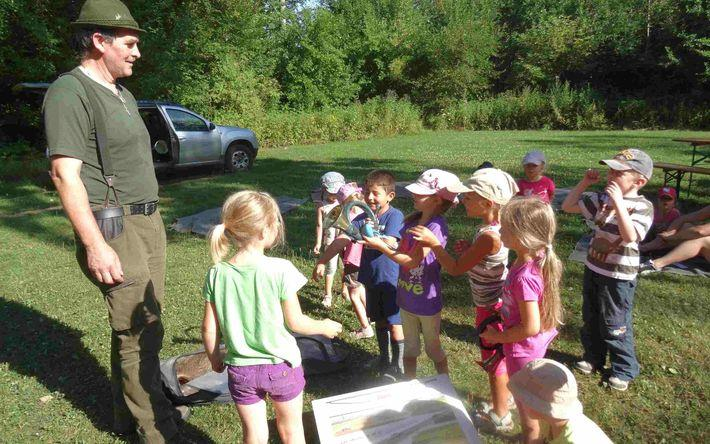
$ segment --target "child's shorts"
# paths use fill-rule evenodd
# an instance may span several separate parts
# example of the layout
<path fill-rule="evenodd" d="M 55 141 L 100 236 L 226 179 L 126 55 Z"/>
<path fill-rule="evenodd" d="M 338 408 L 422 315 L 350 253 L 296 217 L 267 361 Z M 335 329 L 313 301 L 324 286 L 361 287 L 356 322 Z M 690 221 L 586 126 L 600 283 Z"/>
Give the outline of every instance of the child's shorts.
<path fill-rule="evenodd" d="M 488 307 L 482 307 L 476 306 L 476 316 L 475 323 L 477 328 L 489 317 L 498 313 L 502 305 L 502 301 L 499 301 L 496 305 Z M 488 373 L 499 376 L 507 373 L 506 363 L 506 359 L 501 359 L 496 366 Z M 494 350 L 489 350 L 481 349 L 481 360 L 485 361 L 493 355 Z M 503 331 L 503 326 L 502 322 L 488 324 L 499 331 Z M 483 340 L 481 340 L 484 346 L 490 346 L 493 345 Z"/>
<path fill-rule="evenodd" d="M 228 385 L 232 398 L 237 405 L 251 405 L 265 399 L 267 393 L 274 402 L 285 402 L 296 398 L 303 390 L 305 386 L 305 380 L 302 366 L 293 368 L 287 362 L 276 364 L 267 364 L 244 366 L 228 366 Z"/>
<path fill-rule="evenodd" d="M 342 282 L 349 288 L 355 288 L 363 285 L 358 281 L 359 267 L 355 265 L 346 263 L 344 265 Z"/>
<path fill-rule="evenodd" d="M 379 286 L 366 287 L 366 311 L 369 318 L 376 322 L 386 320 L 391 325 L 401 325 L 401 320 L 399 312 L 399 308 L 396 301 L 396 287 L 393 285 L 377 285 Z"/>

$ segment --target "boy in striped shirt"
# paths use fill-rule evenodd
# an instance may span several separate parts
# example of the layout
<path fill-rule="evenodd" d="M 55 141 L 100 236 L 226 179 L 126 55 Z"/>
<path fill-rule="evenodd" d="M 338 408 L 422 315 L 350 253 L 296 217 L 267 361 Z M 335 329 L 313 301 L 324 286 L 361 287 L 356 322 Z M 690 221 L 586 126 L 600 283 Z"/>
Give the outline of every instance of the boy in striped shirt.
<path fill-rule="evenodd" d="M 644 152 L 638 149 L 625 149 L 611 159 L 599 162 L 608 166 L 606 186 L 603 192 L 583 193 L 589 186 L 600 181 L 600 171 L 589 169 L 584 177 L 565 199 L 562 206 L 563 211 L 570 213 L 580 213 L 595 224 L 594 234 L 585 262 L 583 289 L 583 325 L 581 333 L 581 341 L 584 348 L 583 360 L 576 363 L 575 367 L 583 373 L 590 374 L 594 371 L 603 369 L 608 351 L 611 367 L 611 374 L 607 383 L 613 389 L 624 391 L 639 372 L 639 365 L 635 353 L 632 325 L 632 308 L 639 263 L 639 244 L 651 227 L 653 219 L 653 205 L 638 192 L 651 178 L 653 167 L 652 159 Z"/>

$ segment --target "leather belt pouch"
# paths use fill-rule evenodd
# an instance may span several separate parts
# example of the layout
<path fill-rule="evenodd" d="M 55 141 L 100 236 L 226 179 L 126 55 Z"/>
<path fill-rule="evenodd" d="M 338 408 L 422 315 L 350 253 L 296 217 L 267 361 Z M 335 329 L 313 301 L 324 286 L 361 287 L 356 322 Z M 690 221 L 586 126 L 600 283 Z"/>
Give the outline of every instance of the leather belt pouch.
<path fill-rule="evenodd" d="M 92 211 L 96 220 L 98 226 L 105 240 L 108 241 L 116 238 L 123 232 L 124 226 L 124 209 L 120 206 L 113 207 L 101 207 Z"/>

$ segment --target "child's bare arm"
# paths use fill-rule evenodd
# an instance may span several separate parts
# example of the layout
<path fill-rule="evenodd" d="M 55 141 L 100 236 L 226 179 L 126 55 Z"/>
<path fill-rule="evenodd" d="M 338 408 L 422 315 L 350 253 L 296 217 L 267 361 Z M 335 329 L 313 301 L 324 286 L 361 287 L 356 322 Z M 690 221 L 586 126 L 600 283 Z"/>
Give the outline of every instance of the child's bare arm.
<path fill-rule="evenodd" d="M 420 240 L 425 245 L 430 245 L 443 269 L 453 276 L 461 275 L 472 268 L 477 264 L 487 255 L 495 253 L 500 249 L 501 243 L 498 234 L 488 232 L 481 234 L 473 244 L 457 259 L 448 253 L 432 233 L 424 227 L 415 227 L 410 230 L 416 240 Z"/>
<path fill-rule="evenodd" d="M 224 370 L 225 366 L 219 349 L 220 336 L 219 329 L 219 322 L 217 318 L 216 311 L 213 303 L 209 302 L 205 302 L 204 313 L 202 325 L 202 335 L 203 343 L 207 356 L 210 361 L 212 368 L 215 372 L 220 373 Z"/>
<path fill-rule="evenodd" d="M 317 264 L 325 264 L 331 259 L 343 251 L 352 240 L 348 237 L 343 235 L 337 237 L 326 249 L 321 255 L 318 260 Z"/>
<path fill-rule="evenodd" d="M 317 320 L 311 318 L 303 314 L 300 305 L 297 295 L 293 295 L 281 302 L 284 315 L 284 319 L 287 326 L 291 331 L 305 335 L 320 334 L 332 338 L 338 335 L 342 330 L 342 325 L 329 319 Z"/>
<path fill-rule="evenodd" d="M 321 242 L 323 235 L 323 220 L 324 216 L 323 211 L 323 207 L 319 205 L 316 209 L 316 223 L 315 234 L 316 238 L 315 245 L 313 250 L 315 254 L 319 254 L 321 247 Z"/>
<path fill-rule="evenodd" d="M 429 248 L 418 245 L 409 251 L 401 251 L 401 244 L 396 251 L 391 249 L 390 245 L 381 238 L 373 237 L 364 237 L 364 245 L 379 251 L 386 255 L 399 265 L 406 268 L 415 268 L 421 263 L 422 259 L 428 255 L 431 250 Z"/>
<path fill-rule="evenodd" d="M 480 336 L 487 341 L 493 343 L 515 343 L 536 335 L 540 332 L 540 317 L 538 301 L 519 301 L 518 306 L 521 317 L 521 323 L 505 330 L 501 332 L 490 326 Z"/>
<path fill-rule="evenodd" d="M 569 213 L 580 214 L 582 211 L 579 205 L 579 200 L 583 192 L 592 184 L 599 182 L 600 178 L 600 171 L 593 169 L 588 169 L 585 173 L 585 175 L 581 181 L 573 188 L 564 200 L 561 207 L 563 211 Z"/>
<path fill-rule="evenodd" d="M 325 275 L 325 264 L 331 259 L 344 250 L 347 245 L 351 242 L 351 239 L 344 235 L 341 235 L 332 242 L 320 256 L 312 272 L 312 279 L 318 281 Z"/>

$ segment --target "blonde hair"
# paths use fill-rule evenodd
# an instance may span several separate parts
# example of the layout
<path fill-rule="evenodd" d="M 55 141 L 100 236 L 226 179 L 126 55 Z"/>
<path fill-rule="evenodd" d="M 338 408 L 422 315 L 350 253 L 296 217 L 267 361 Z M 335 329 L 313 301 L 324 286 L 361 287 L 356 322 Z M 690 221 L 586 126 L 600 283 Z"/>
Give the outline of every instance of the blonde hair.
<path fill-rule="evenodd" d="M 210 232 L 208 236 L 210 247 L 211 258 L 215 264 L 220 262 L 229 252 L 231 246 L 238 248 L 242 247 L 261 234 L 265 227 L 277 233 L 275 241 L 269 248 L 276 246 L 284 242 L 285 234 L 284 223 L 277 203 L 268 193 L 253 191 L 240 191 L 229 196 L 223 204 L 221 214 L 221 223 L 216 225 Z"/>
<path fill-rule="evenodd" d="M 501 225 L 536 257 L 543 276 L 544 288 L 540 311 L 541 325 L 541 330 L 548 330 L 562 324 L 563 316 L 560 294 L 560 283 L 563 267 L 561 262 L 553 250 L 552 245 L 556 231 L 556 220 L 552 207 L 536 197 L 516 197 L 502 208 L 500 217 Z"/>

